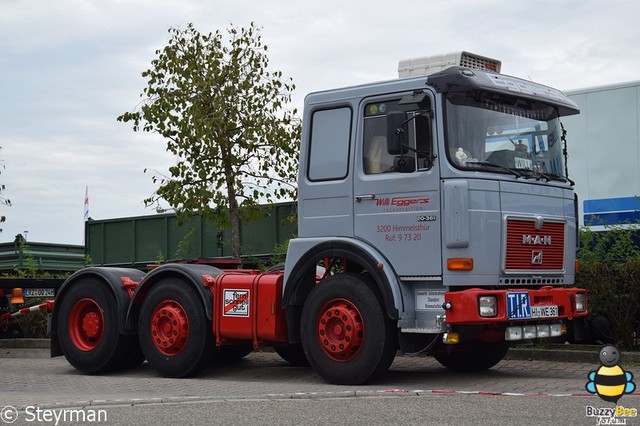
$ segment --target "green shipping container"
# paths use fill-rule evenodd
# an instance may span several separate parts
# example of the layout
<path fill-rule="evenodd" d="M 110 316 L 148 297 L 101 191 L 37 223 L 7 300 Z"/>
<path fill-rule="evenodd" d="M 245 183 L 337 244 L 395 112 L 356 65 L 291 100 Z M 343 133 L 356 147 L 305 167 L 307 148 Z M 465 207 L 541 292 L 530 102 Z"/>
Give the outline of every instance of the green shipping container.
<path fill-rule="evenodd" d="M 17 270 L 27 270 L 34 266 L 38 271 L 59 274 L 74 272 L 84 267 L 85 263 L 85 248 L 80 245 L 74 245 L 34 242 L 26 241 L 23 236 L 18 234 L 14 242 L 6 243 L 0 243 L 0 271 L 3 272 L 11 273 Z"/>
<path fill-rule="evenodd" d="M 231 256 L 231 232 L 229 228 L 219 229 L 214 221 L 207 221 L 199 215 L 192 216 L 179 225 L 175 214 L 158 214 L 154 215 L 87 221 L 85 229 L 86 252 L 94 266 L 124 266 L 144 269 L 149 265 L 162 261 L 207 258 L 222 258 Z M 297 224 L 289 218 L 295 213 L 295 203 L 282 203 L 262 207 L 262 214 L 254 220 L 241 224 L 240 237 L 243 257 L 265 257 L 271 255 L 275 245 L 283 243 L 294 236 L 297 230 Z"/>

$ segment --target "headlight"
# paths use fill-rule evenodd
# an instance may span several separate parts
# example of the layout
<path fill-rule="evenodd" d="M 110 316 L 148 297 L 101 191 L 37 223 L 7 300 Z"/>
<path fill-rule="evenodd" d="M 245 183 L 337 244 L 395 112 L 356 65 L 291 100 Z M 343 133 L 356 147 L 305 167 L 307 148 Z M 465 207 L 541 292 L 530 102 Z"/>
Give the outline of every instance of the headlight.
<path fill-rule="evenodd" d="M 511 326 L 506 328 L 505 333 L 505 340 L 510 341 L 514 341 L 523 339 L 523 331 L 521 326 Z"/>
<path fill-rule="evenodd" d="M 563 324 L 561 323 L 553 323 L 555 324 L 550 324 L 550 336 L 553 337 L 557 337 L 562 335 L 563 333 Z"/>
<path fill-rule="evenodd" d="M 526 325 L 522 327 L 523 331 L 523 338 L 526 339 L 535 339 L 537 336 L 536 329 L 536 325 Z"/>
<path fill-rule="evenodd" d="M 547 324 L 543 324 L 539 325 L 536 325 L 536 327 L 537 337 L 542 338 L 550 337 L 550 326 Z"/>
<path fill-rule="evenodd" d="M 576 309 L 578 312 L 582 312 L 586 311 L 586 293 L 577 293 L 575 299 Z"/>
<path fill-rule="evenodd" d="M 481 296 L 478 298 L 479 312 L 480 317 L 495 317 L 497 314 L 497 304 L 495 296 Z"/>

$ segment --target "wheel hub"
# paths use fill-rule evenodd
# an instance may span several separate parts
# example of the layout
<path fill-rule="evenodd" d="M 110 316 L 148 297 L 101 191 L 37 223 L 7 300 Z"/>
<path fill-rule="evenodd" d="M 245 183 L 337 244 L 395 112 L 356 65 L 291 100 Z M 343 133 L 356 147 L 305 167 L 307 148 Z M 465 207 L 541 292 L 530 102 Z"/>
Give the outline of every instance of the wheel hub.
<path fill-rule="evenodd" d="M 82 329 L 85 335 L 90 338 L 95 338 L 101 331 L 101 320 L 99 316 L 96 312 L 89 312 L 82 318 Z"/>
<path fill-rule="evenodd" d="M 157 306 L 151 318 L 150 330 L 152 339 L 154 344 L 159 351 L 166 355 L 172 356 L 181 352 L 185 348 L 189 333 L 189 325 L 187 316 L 182 306 L 175 301 L 171 300 L 165 300 Z"/>
<path fill-rule="evenodd" d="M 74 345 L 79 349 L 86 352 L 93 350 L 98 346 L 103 336 L 104 330 L 104 316 L 102 310 L 95 300 L 88 298 L 84 298 L 75 303 L 70 313 L 68 325 L 69 329 L 69 335 Z"/>
<path fill-rule="evenodd" d="M 346 300 L 338 299 L 330 302 L 325 305 L 321 311 L 318 321 L 317 328 L 317 335 L 322 347 L 326 354 L 335 360 L 340 361 L 347 361 L 353 358 L 359 351 L 362 345 L 364 333 L 364 326 L 360 312 L 353 304 Z"/>

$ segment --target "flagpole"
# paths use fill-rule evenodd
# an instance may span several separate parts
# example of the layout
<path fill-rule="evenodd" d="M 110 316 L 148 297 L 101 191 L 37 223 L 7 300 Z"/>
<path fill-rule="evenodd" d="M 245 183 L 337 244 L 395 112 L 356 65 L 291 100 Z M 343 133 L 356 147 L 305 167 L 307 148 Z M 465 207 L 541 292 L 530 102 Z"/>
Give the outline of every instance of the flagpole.
<path fill-rule="evenodd" d="M 88 188 L 88 184 L 85 188 L 84 209 L 84 222 L 88 222 L 89 218 L 89 203 Z M 82 240 L 83 242 L 83 246 L 85 243 L 85 231 L 86 227 L 85 223 L 83 223 L 83 236 Z"/>

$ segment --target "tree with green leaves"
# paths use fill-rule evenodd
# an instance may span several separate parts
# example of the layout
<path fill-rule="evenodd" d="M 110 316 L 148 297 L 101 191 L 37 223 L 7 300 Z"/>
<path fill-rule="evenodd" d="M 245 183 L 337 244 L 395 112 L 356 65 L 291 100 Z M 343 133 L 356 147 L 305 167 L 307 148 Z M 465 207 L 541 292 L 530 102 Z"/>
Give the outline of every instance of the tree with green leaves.
<path fill-rule="evenodd" d="M 252 22 L 246 29 L 231 26 L 227 29 L 228 41 L 224 39 L 222 31 L 202 35 L 189 23 L 185 29 L 169 28 L 170 40 L 163 49 L 156 51 L 157 58 L 152 61 L 152 67 L 142 73 L 148 84 L 141 95 L 143 100 L 137 108 L 118 117 L 118 121 L 133 123 L 134 131 L 156 132 L 167 140 L 167 150 L 175 156 L 177 162 L 169 169 L 170 177 L 156 172 L 152 179 L 160 186 L 145 202 L 148 206 L 165 199 L 181 217 L 197 211 L 206 218 L 222 220 L 221 224 L 231 226 L 233 255 L 240 257 L 239 223 L 260 203 L 295 198 L 298 150 L 300 134 L 300 120 L 296 118 L 297 109 L 287 109 L 295 86 L 291 79 L 283 79 L 281 71 L 269 71 L 268 46 L 262 43 L 260 29 Z"/>

